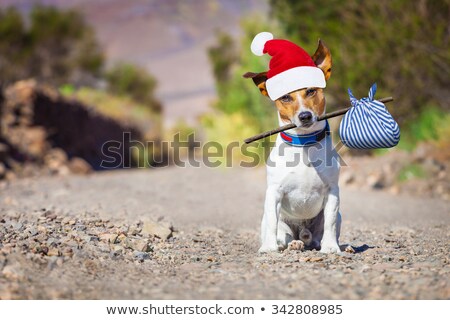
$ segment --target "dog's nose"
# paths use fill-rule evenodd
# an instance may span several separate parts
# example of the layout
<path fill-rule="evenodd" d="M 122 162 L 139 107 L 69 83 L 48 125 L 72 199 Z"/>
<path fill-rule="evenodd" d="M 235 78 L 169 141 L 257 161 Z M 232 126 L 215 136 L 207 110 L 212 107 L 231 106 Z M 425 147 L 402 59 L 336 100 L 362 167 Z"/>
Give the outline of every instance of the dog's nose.
<path fill-rule="evenodd" d="M 301 112 L 298 116 L 300 121 L 303 122 L 309 122 L 311 121 L 313 116 L 311 112 L 307 111 L 303 112 Z"/>

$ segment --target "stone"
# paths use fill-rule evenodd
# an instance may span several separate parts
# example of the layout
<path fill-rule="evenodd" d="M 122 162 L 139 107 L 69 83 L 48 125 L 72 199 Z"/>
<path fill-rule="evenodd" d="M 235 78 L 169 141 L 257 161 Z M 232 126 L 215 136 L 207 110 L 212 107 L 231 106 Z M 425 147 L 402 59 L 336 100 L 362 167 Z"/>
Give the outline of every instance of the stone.
<path fill-rule="evenodd" d="M 63 256 L 68 257 L 72 257 L 73 255 L 73 249 L 71 248 L 65 248 L 63 252 Z"/>
<path fill-rule="evenodd" d="M 17 265 L 8 265 L 3 268 L 2 273 L 5 278 L 12 280 L 20 280 L 24 278 L 24 273 L 22 269 Z"/>
<path fill-rule="evenodd" d="M 123 250 L 123 248 L 119 246 L 115 246 L 110 252 L 109 257 L 112 259 L 117 259 L 121 254 L 122 256 Z"/>
<path fill-rule="evenodd" d="M 142 239 L 131 240 L 131 246 L 133 250 L 144 252 L 150 252 L 152 249 L 150 245 L 149 247 L 149 243 L 148 240 Z"/>
<path fill-rule="evenodd" d="M 106 234 L 100 234 L 99 237 L 100 240 L 106 242 L 113 244 L 115 244 L 118 238 L 118 235 L 116 234 L 104 233 Z"/>
<path fill-rule="evenodd" d="M 43 215 L 43 216 L 49 220 L 55 220 L 57 217 L 56 213 L 50 210 L 46 210 Z"/>
<path fill-rule="evenodd" d="M 22 229 L 23 225 L 23 224 L 19 222 L 20 223 L 16 223 L 14 226 L 14 230 L 19 231 Z"/>
<path fill-rule="evenodd" d="M 384 176 L 380 172 L 376 172 L 369 175 L 366 180 L 367 185 L 371 188 L 376 189 L 382 189 L 384 186 L 385 185 L 384 180 Z"/>
<path fill-rule="evenodd" d="M 56 247 L 56 245 L 57 245 L 59 241 L 55 238 L 48 238 L 46 242 L 47 246 L 51 247 L 53 247 L 51 246 Z"/>
<path fill-rule="evenodd" d="M 75 230 L 80 231 L 84 231 L 88 228 L 84 225 L 85 224 L 79 223 L 75 225 Z"/>
<path fill-rule="evenodd" d="M 149 254 L 145 252 L 144 252 L 137 251 L 133 252 L 133 258 L 139 261 L 143 261 L 146 260 L 150 258 L 150 256 Z"/>
<path fill-rule="evenodd" d="M 75 174 L 82 174 L 84 175 L 89 173 L 92 172 L 92 168 L 84 159 L 77 157 L 73 157 L 70 161 L 68 167 L 70 171 L 71 172 Z"/>
<path fill-rule="evenodd" d="M 401 190 L 400 186 L 396 185 L 394 185 L 389 188 L 389 192 L 394 195 L 396 195 L 400 194 Z"/>
<path fill-rule="evenodd" d="M 429 145 L 425 143 L 419 143 L 416 147 L 414 151 L 412 153 L 412 157 L 415 162 L 421 162 L 425 160 L 430 154 L 432 151 L 432 147 Z"/>
<path fill-rule="evenodd" d="M 38 233 L 41 234 L 46 235 L 47 233 L 47 227 L 43 226 L 44 225 L 39 225 L 37 228 Z"/>
<path fill-rule="evenodd" d="M 160 224 L 153 221 L 145 221 L 142 228 L 142 233 L 144 234 L 153 235 L 163 240 L 165 240 L 171 237 L 172 236 L 172 232 L 171 228 L 166 227 Z"/>
<path fill-rule="evenodd" d="M 118 239 L 119 242 L 124 243 L 126 241 L 127 237 L 125 234 L 121 233 L 122 234 L 119 234 L 117 239 Z"/>
<path fill-rule="evenodd" d="M 325 260 L 321 257 L 311 257 L 309 261 L 312 262 L 319 262 Z"/>
<path fill-rule="evenodd" d="M 48 256 L 59 256 L 60 254 L 59 250 L 56 248 L 52 248 L 48 250 L 47 255 Z"/>
<path fill-rule="evenodd" d="M 97 248 L 100 251 L 105 253 L 109 253 L 110 252 L 110 248 L 109 245 L 108 245 L 104 243 L 98 243 Z"/>
<path fill-rule="evenodd" d="M 348 171 L 345 171 L 341 174 L 340 179 L 344 185 L 348 185 L 354 182 L 355 180 L 355 176 L 353 172 L 346 170 Z"/>
<path fill-rule="evenodd" d="M 38 233 L 38 232 L 37 228 L 31 227 L 33 228 L 30 228 L 27 230 L 30 235 L 33 236 L 37 235 Z"/>
<path fill-rule="evenodd" d="M 133 244 L 132 240 L 126 237 L 121 241 L 122 246 L 125 248 L 133 249 Z"/>
<path fill-rule="evenodd" d="M 63 165 L 68 161 L 67 155 L 64 150 L 63 150 L 59 148 L 54 148 L 49 151 L 44 157 L 44 161 L 51 170 L 56 170 Z"/>
<path fill-rule="evenodd" d="M 361 273 L 364 273 L 370 271 L 372 268 L 368 265 L 363 265 L 361 269 L 360 270 Z"/>

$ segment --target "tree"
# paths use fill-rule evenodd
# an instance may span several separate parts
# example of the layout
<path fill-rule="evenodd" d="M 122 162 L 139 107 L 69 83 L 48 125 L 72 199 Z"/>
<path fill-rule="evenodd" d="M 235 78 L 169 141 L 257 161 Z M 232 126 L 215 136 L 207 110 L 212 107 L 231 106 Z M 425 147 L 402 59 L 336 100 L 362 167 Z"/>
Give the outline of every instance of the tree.
<path fill-rule="evenodd" d="M 276 114 L 268 99 L 262 96 L 256 88 L 251 80 L 243 78 L 243 74 L 249 71 L 263 71 L 268 62 L 267 57 L 257 57 L 252 54 L 250 50 L 250 45 L 254 34 L 258 33 L 258 30 L 265 27 L 270 28 L 269 24 L 260 17 L 252 17 L 244 21 L 242 26 L 244 33 L 239 43 L 232 39 L 230 35 L 219 34 L 217 44 L 209 49 L 209 56 L 214 72 L 216 83 L 218 98 L 214 105 L 219 110 L 229 114 L 240 112 L 244 113 L 253 124 L 259 127 L 259 130 L 267 130 L 276 125 Z"/>
<path fill-rule="evenodd" d="M 0 85 L 5 85 L 26 76 L 25 68 L 23 67 L 27 62 L 30 56 L 31 49 L 30 40 L 24 25 L 21 15 L 14 8 L 9 8 L 5 10 L 0 10 Z"/>
<path fill-rule="evenodd" d="M 238 61 L 238 58 L 234 41 L 232 37 L 228 33 L 220 32 L 216 34 L 217 40 L 217 44 L 213 46 L 208 49 L 208 55 L 213 68 L 213 73 L 217 83 L 224 83 L 229 82 L 232 75 L 231 70 L 232 66 Z"/>
<path fill-rule="evenodd" d="M 346 89 L 350 86 L 358 96 L 365 96 L 371 84 L 377 81 L 380 92 L 376 96 L 390 95 L 394 96 L 395 102 L 390 110 L 401 123 L 418 115 L 423 108 L 430 105 L 437 105 L 443 108 L 449 108 L 450 90 L 450 51 L 448 50 L 450 38 L 449 18 L 450 4 L 449 0 L 422 0 L 418 1 L 398 0 L 384 0 L 372 1 L 350 0 L 346 1 L 332 0 L 305 1 L 287 0 L 270 0 L 272 14 L 279 22 L 290 39 L 296 41 L 311 52 L 315 49 L 318 37 L 323 39 L 331 50 L 333 57 L 333 73 L 328 84 L 329 91 L 339 105 L 349 104 Z"/>
<path fill-rule="evenodd" d="M 0 66 L 2 71 L 0 81 L 4 84 L 10 83 L 23 78 L 30 77 L 58 86 L 68 82 L 82 84 L 90 82 L 101 74 L 103 63 L 103 56 L 92 29 L 84 20 L 81 14 L 73 10 L 61 11 L 52 7 L 35 6 L 31 12 L 29 18 L 30 24 L 29 29 L 25 27 L 22 17 L 15 8 L 0 9 Z"/>

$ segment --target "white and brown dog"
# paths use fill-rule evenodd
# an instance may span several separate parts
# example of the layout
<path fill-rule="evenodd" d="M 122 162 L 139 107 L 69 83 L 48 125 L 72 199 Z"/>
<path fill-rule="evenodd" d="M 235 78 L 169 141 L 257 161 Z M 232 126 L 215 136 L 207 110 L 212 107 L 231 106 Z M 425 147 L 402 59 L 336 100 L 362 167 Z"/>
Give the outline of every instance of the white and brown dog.
<path fill-rule="evenodd" d="M 301 48 L 291 42 L 284 40 L 273 40 L 271 33 L 262 33 L 256 36 L 252 44 L 252 51 L 259 56 L 268 52 L 272 57 L 269 72 L 256 73 L 248 72 L 243 77 L 252 78 L 262 94 L 274 100 L 278 112 L 280 125 L 293 123 L 298 126 L 279 135 L 267 161 L 267 188 L 261 230 L 261 242 L 260 253 L 283 250 L 288 247 L 318 249 L 325 253 L 340 253 L 339 241 L 341 218 L 339 210 L 339 188 L 338 184 L 340 167 L 337 153 L 333 148 L 327 121 L 317 121 L 317 117 L 325 113 L 325 100 L 323 89 L 331 74 L 332 61 L 330 52 L 321 40 L 312 58 Z"/>

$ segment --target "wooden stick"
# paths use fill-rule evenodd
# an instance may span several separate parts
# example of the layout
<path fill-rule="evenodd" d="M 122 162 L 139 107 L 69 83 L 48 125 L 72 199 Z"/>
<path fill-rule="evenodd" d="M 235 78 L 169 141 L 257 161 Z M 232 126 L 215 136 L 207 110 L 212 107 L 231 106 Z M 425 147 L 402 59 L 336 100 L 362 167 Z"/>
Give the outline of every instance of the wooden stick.
<path fill-rule="evenodd" d="M 295 124 L 291 123 L 280 127 L 251 137 L 244 140 L 246 144 L 253 142 L 283 131 L 297 127 Z M 345 114 L 346 112 L 352 108 L 353 107 L 348 107 L 343 109 L 342 109 L 332 112 L 326 114 L 322 116 L 318 117 L 317 121 L 320 121 L 334 117 Z M 379 102 L 385 103 L 390 102 L 394 100 L 392 97 L 385 97 L 387 98 L 378 99 Z"/>

